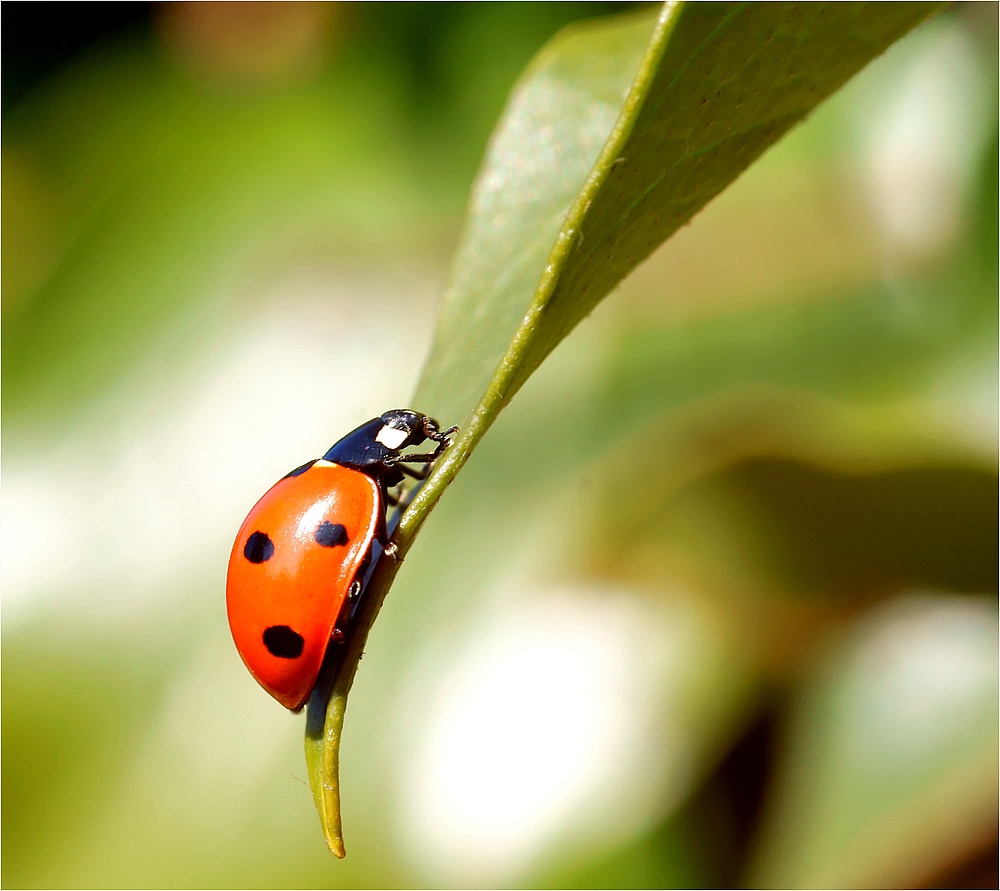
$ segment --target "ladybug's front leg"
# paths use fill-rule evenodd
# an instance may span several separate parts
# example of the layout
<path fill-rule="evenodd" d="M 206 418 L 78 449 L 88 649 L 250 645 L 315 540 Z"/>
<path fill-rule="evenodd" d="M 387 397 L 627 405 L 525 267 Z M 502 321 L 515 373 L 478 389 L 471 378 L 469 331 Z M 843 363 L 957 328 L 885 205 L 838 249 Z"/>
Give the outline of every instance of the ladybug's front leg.
<path fill-rule="evenodd" d="M 385 554 L 394 560 L 398 551 L 398 547 L 390 540 L 387 532 L 386 525 L 385 513 L 383 510 L 378 519 L 374 538 L 382 547 Z M 386 500 L 388 503 L 388 496 Z"/>
<path fill-rule="evenodd" d="M 458 432 L 458 426 L 453 426 L 443 431 L 439 429 L 438 422 L 431 418 L 423 417 L 423 431 L 425 438 L 439 443 L 439 452 L 449 445 L 451 435 Z"/>

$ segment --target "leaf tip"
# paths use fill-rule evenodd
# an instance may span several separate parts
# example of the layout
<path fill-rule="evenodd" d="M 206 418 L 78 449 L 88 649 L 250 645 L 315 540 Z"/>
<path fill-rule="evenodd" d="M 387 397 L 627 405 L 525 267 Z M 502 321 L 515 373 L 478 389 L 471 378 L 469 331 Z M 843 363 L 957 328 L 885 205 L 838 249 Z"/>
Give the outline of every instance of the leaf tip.
<path fill-rule="evenodd" d="M 346 850 L 344 845 L 342 836 L 338 832 L 332 831 L 325 831 L 324 834 L 329 851 L 338 859 L 344 859 L 346 856 Z"/>

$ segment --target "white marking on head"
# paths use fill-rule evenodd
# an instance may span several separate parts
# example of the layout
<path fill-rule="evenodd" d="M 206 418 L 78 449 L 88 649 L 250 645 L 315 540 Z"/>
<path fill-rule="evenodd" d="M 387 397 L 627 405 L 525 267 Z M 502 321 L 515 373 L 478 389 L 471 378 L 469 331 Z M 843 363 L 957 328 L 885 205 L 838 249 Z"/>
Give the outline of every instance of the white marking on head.
<path fill-rule="evenodd" d="M 319 459 L 314 463 L 313 467 L 327 467 L 338 466 L 334 463 L 323 459 Z"/>
<path fill-rule="evenodd" d="M 376 436 L 376 441 L 393 450 L 398 449 L 408 436 L 408 431 L 386 425 L 385 424 Z"/>

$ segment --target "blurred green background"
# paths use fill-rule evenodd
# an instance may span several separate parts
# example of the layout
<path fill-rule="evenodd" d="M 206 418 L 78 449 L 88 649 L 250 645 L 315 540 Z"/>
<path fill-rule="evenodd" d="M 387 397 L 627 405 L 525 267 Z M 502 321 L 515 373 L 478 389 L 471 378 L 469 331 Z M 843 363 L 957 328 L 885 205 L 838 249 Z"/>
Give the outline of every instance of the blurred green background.
<path fill-rule="evenodd" d="M 247 675 L 228 637 L 223 594 L 228 547 L 246 511 L 273 481 L 367 418 L 408 402 L 426 352 L 468 188 L 510 87 L 537 49 L 565 23 L 630 7 L 613 3 L 191 4 L 3 4 L 3 883 L 5 887 L 997 887 L 997 4 L 962 3 L 910 34 L 829 101 L 637 270 L 545 364 L 497 423 L 430 520 L 381 613 L 352 695 L 341 758 L 348 860 L 327 854 L 305 779 L 301 717 L 286 714 Z"/>

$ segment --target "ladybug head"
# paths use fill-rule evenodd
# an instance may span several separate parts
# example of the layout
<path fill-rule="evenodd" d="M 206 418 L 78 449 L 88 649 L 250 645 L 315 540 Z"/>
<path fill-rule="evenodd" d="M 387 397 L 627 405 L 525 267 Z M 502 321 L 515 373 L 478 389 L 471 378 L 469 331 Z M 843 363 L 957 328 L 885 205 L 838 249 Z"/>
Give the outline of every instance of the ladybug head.
<path fill-rule="evenodd" d="M 419 445 L 429 438 L 434 438 L 438 431 L 438 426 L 436 422 L 417 412 L 406 409 L 398 409 L 389 411 L 383 414 L 380 419 L 392 433 L 391 435 L 382 435 L 387 433 L 384 428 L 377 438 L 397 451 L 413 445 Z"/>

